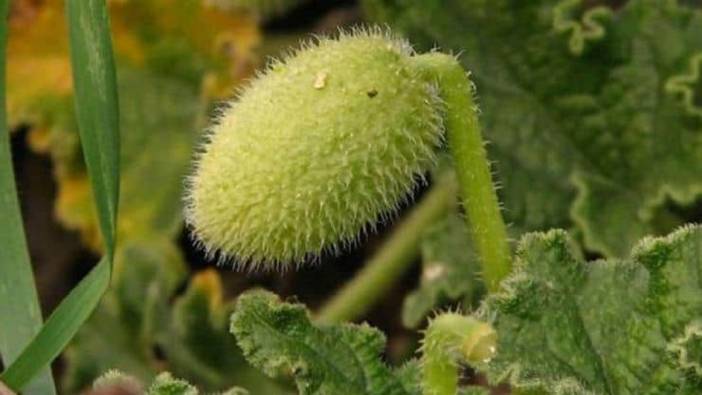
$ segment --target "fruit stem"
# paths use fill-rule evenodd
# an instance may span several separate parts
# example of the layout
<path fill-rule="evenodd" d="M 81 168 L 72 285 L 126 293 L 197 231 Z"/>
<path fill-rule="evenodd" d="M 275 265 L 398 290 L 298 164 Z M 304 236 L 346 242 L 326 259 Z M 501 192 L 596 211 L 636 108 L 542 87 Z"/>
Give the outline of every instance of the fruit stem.
<path fill-rule="evenodd" d="M 454 163 L 462 197 L 462 202 L 467 214 L 467 223 L 472 232 L 476 249 L 481 261 L 483 278 L 489 291 L 493 292 L 499 287 L 500 281 L 511 271 L 511 254 L 506 229 L 493 183 L 489 163 L 481 134 L 477 107 L 473 99 L 473 86 L 468 75 L 454 56 L 436 52 L 412 57 L 415 64 L 427 78 L 433 80 L 438 84 L 440 95 L 445 103 L 445 122 L 449 147 Z"/>
<path fill-rule="evenodd" d="M 320 309 L 317 316 L 318 322 L 331 323 L 352 320 L 368 311 L 390 286 L 399 280 L 401 275 L 411 264 L 417 255 L 419 241 L 424 230 L 449 210 L 455 203 L 457 188 L 453 171 L 439 176 L 431 190 L 427 194 L 404 220 L 396 226 L 390 237 L 352 280 L 345 285 L 339 292 Z"/>

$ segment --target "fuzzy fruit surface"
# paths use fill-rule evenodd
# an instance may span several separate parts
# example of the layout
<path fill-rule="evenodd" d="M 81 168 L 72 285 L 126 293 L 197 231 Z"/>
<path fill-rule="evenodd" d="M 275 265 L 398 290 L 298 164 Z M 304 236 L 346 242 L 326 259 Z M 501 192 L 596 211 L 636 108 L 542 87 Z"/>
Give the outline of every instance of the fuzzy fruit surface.
<path fill-rule="evenodd" d="M 325 250 L 334 250 L 353 241 L 378 220 L 391 215 L 402 200 L 407 198 L 417 180 L 431 167 L 442 138 L 442 106 L 434 85 L 422 78 L 412 65 L 412 51 L 406 43 L 381 33 L 360 32 L 334 39 L 324 39 L 299 51 L 285 60 L 274 63 L 233 101 L 217 121 L 198 161 L 189 185 L 187 219 L 197 238 L 206 248 L 254 267 L 300 262 Z"/>

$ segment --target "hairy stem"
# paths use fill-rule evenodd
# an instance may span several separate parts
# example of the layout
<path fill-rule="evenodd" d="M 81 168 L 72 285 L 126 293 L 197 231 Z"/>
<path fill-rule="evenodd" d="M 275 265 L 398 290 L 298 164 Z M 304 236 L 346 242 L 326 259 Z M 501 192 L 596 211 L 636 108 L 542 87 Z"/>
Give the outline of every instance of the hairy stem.
<path fill-rule="evenodd" d="M 496 344 L 496 333 L 489 325 L 473 318 L 455 313 L 442 313 L 431 321 L 425 334 L 422 347 L 422 387 L 424 395 L 454 395 L 458 393 L 459 377 L 459 363 L 463 362 L 470 363 L 484 362 L 494 356 Z"/>
<path fill-rule="evenodd" d="M 483 279 L 491 292 L 497 289 L 500 282 L 511 270 L 511 254 L 505 225 L 492 181 L 490 167 L 481 134 L 477 108 L 473 100 L 473 89 L 467 73 L 453 56 L 439 53 L 431 53 L 414 57 L 414 62 L 423 71 L 427 78 L 437 80 L 440 94 L 446 105 L 445 121 L 449 146 L 456 170 L 464 207 L 468 216 L 467 221 L 472 232 L 476 248 L 481 259 Z"/>
<path fill-rule="evenodd" d="M 318 321 L 330 323 L 351 320 L 365 313 L 401 275 L 409 266 L 416 256 L 418 249 L 418 243 L 423 231 L 441 216 L 455 203 L 456 185 L 453 173 L 441 175 L 428 193 L 406 218 L 398 225 L 390 237 L 357 275 L 348 283 L 329 301 L 320 310 L 317 317 Z"/>

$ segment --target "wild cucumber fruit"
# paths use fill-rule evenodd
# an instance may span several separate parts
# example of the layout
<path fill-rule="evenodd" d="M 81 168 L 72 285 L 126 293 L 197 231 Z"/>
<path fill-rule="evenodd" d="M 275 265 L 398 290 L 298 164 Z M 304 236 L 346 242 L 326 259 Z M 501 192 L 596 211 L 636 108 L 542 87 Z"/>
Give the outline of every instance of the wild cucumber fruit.
<path fill-rule="evenodd" d="M 233 256 L 250 267 L 300 262 L 325 250 L 352 242 L 364 230 L 393 212 L 435 161 L 436 151 L 442 140 L 442 106 L 435 83 L 429 80 L 414 63 L 414 53 L 407 43 L 378 31 L 357 31 L 334 39 L 322 38 L 284 60 L 274 63 L 251 83 L 223 112 L 212 129 L 189 183 L 186 218 L 197 238 L 210 252 L 217 251 L 224 256 Z"/>

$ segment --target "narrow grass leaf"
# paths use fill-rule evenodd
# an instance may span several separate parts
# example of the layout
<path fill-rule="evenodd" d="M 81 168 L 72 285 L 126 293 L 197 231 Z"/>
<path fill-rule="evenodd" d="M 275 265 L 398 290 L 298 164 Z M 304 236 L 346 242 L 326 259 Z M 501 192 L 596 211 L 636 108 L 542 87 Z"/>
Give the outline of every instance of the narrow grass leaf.
<path fill-rule="evenodd" d="M 96 203 L 101 232 L 104 242 L 106 255 L 100 262 L 63 301 L 53 313 L 37 336 L 14 363 L 0 376 L 0 380 L 15 390 L 21 389 L 43 368 L 56 358 L 98 304 L 110 281 L 115 242 L 115 226 L 119 193 L 119 135 L 117 90 L 108 16 L 105 0 L 67 0 L 66 7 L 70 27 L 69 31 L 77 116 L 84 155 Z"/>
<path fill-rule="evenodd" d="M 104 259 L 80 282 L 53 312 L 40 332 L 15 361 L 0 377 L 0 381 L 4 382 L 9 387 L 18 391 L 23 388 L 38 372 L 56 358 L 96 307 L 102 295 L 109 285 L 111 267 L 110 262 Z"/>
<path fill-rule="evenodd" d="M 98 211 L 99 223 L 105 246 L 105 251 L 110 260 L 114 252 L 115 226 L 119 193 L 119 146 L 118 103 L 115 72 L 107 11 L 105 0 L 69 0 L 66 5 L 70 26 L 69 30 L 77 116 L 82 147 Z"/>
<path fill-rule="evenodd" d="M 41 329 L 42 319 L 29 256 L 27 248 L 15 182 L 11 156 L 10 142 L 6 118 L 5 78 L 7 31 L 9 0 L 0 0 L 0 218 L 4 219 L 0 230 L 0 292 L 0 354 L 6 366 L 12 363 L 22 350 Z M 26 387 L 25 394 L 55 394 L 55 388 L 49 368 L 42 371 L 40 376 Z"/>

